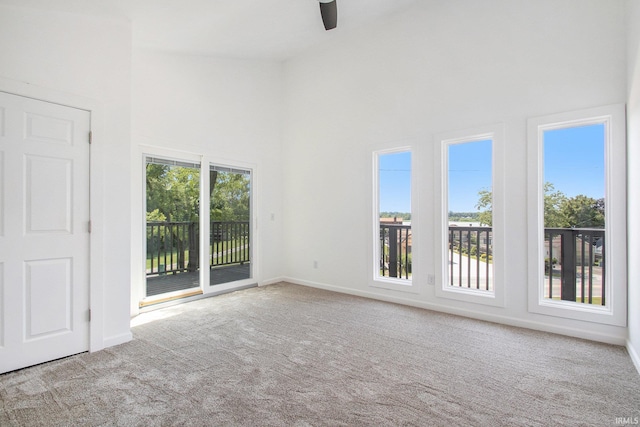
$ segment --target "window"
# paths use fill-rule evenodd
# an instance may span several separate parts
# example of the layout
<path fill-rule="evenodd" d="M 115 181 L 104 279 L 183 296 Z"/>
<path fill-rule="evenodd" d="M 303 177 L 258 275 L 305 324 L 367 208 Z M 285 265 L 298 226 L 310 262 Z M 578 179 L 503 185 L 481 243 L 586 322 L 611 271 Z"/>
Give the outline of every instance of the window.
<path fill-rule="evenodd" d="M 493 269 L 492 232 L 491 227 L 493 222 L 492 207 L 493 200 L 492 193 L 492 139 L 447 143 L 448 177 L 447 193 L 448 233 L 447 249 L 448 255 L 447 286 L 462 288 L 479 291 L 493 291 Z"/>
<path fill-rule="evenodd" d="M 529 175 L 529 195 L 530 299 L 529 306 L 531 311 L 564 317 L 622 325 L 625 321 L 626 313 L 620 302 L 625 299 L 626 266 L 625 257 L 626 234 L 625 227 L 624 117 L 622 107 L 607 107 L 599 109 L 533 119 L 529 121 L 529 153 L 532 164 Z"/>
<path fill-rule="evenodd" d="M 412 244 L 411 221 L 411 165 L 412 159 L 411 152 L 407 149 L 392 150 L 375 152 L 374 157 L 375 184 L 376 194 L 374 206 L 374 281 L 398 285 L 411 285 L 412 275 Z"/>
<path fill-rule="evenodd" d="M 440 171 L 441 207 L 440 217 L 442 230 L 437 249 L 441 271 L 436 290 L 437 296 L 494 305 L 504 305 L 504 289 L 501 284 L 502 246 L 502 167 L 501 156 L 503 131 L 501 125 L 470 131 L 457 132 L 439 136 L 440 156 L 437 167 Z"/>

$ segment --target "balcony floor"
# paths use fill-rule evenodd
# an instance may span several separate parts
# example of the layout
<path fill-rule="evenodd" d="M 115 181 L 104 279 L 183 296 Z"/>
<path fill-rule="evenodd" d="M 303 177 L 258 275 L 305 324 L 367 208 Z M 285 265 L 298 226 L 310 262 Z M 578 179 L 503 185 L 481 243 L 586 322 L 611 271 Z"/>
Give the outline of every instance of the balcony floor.
<path fill-rule="evenodd" d="M 154 296 L 170 292 L 180 291 L 199 287 L 199 271 L 194 272 L 188 272 L 173 274 L 150 276 L 146 278 L 147 288 L 147 297 Z M 210 286 L 246 279 L 251 277 L 250 263 L 218 267 L 210 269 Z"/>

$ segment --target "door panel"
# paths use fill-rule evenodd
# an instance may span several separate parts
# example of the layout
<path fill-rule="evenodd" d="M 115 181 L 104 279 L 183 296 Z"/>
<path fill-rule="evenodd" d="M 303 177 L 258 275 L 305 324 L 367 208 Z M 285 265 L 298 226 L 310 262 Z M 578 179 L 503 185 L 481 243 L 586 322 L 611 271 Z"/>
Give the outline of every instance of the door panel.
<path fill-rule="evenodd" d="M 145 267 L 146 277 L 146 298 L 141 305 L 151 304 L 159 300 L 178 298 L 202 292 L 200 288 L 200 252 L 199 248 L 200 234 L 200 164 L 177 160 L 157 158 L 148 156 L 146 160 L 146 217 L 147 251 Z"/>
<path fill-rule="evenodd" d="M 72 215 L 71 197 L 72 193 L 72 184 L 71 180 L 72 164 L 71 160 L 27 155 L 25 159 L 25 214 L 26 234 L 41 233 L 71 233 Z"/>
<path fill-rule="evenodd" d="M 54 143 L 66 145 L 73 145 L 73 122 L 72 120 L 55 117 L 49 117 L 33 113 L 32 111 L 25 114 L 25 140 L 46 143 Z"/>
<path fill-rule="evenodd" d="M 58 333 L 71 332 L 71 322 L 72 306 L 70 298 L 72 293 L 71 284 L 71 259 L 59 259 L 32 261 L 25 262 L 25 280 L 24 287 L 26 319 L 25 341 Z"/>
<path fill-rule="evenodd" d="M 252 171 L 213 164 L 210 167 L 210 229 L 209 246 L 210 286 L 223 284 L 252 278 L 251 249 L 251 197 Z"/>
<path fill-rule="evenodd" d="M 89 148 L 90 112 L 8 94 L 0 92 L 0 352 L 0 373 L 89 350 Z"/>

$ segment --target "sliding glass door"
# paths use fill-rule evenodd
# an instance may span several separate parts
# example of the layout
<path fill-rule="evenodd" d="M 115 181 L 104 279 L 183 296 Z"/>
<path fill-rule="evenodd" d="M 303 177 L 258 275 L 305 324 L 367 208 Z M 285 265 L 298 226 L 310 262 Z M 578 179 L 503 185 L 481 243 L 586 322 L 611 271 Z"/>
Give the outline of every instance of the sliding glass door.
<path fill-rule="evenodd" d="M 146 277 L 145 297 L 153 297 L 170 293 L 177 296 L 200 288 L 199 281 L 200 185 L 200 164 L 152 157 L 146 157 Z"/>
<path fill-rule="evenodd" d="M 210 286 L 252 278 L 251 257 L 251 192 L 252 178 L 250 170 L 239 169 L 215 165 L 210 165 L 210 227 L 209 248 Z"/>

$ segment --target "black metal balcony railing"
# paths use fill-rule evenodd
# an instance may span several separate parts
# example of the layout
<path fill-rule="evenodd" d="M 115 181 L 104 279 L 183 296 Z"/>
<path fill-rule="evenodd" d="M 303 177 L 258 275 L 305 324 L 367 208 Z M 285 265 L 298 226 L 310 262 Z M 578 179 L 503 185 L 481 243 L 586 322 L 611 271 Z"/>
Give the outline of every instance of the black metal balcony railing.
<path fill-rule="evenodd" d="M 380 224 L 380 252 L 381 256 L 380 263 L 380 271 L 382 277 L 401 278 L 408 279 L 411 274 L 411 226 L 400 224 Z"/>
<path fill-rule="evenodd" d="M 147 236 L 146 276 L 153 275 L 197 271 L 199 267 L 199 224 L 195 222 L 147 222 L 146 230 Z M 224 265 L 243 264 L 250 261 L 250 244 L 249 221 L 211 221 L 210 251 L 211 255 L 209 261 L 210 268 Z"/>
<path fill-rule="evenodd" d="M 492 269 L 490 268 L 492 260 L 492 227 L 467 227 L 449 226 L 449 285 L 454 286 L 487 290 L 492 290 Z"/>
<path fill-rule="evenodd" d="M 198 245 L 199 228 L 197 223 L 187 222 L 147 222 L 147 275 L 197 271 L 199 262 L 198 257 Z"/>
<path fill-rule="evenodd" d="M 605 249 L 605 229 L 581 229 L 545 228 L 545 298 L 579 302 L 597 305 L 605 305 L 605 268 L 604 263 Z M 492 227 L 483 227 L 449 226 L 449 264 L 448 285 L 452 286 L 483 290 L 493 290 L 493 274 Z M 380 224 L 380 274 L 384 277 L 408 279 L 411 275 L 411 226 L 399 224 Z"/>
<path fill-rule="evenodd" d="M 210 228 L 211 236 L 210 242 L 211 248 L 210 267 L 235 264 L 243 264 L 250 261 L 250 230 L 248 221 L 213 221 Z"/>
<path fill-rule="evenodd" d="M 605 305 L 605 266 L 604 262 L 605 250 L 605 229 L 585 229 L 545 228 L 545 248 L 548 254 L 545 258 L 545 296 L 551 298 L 600 305 Z"/>

